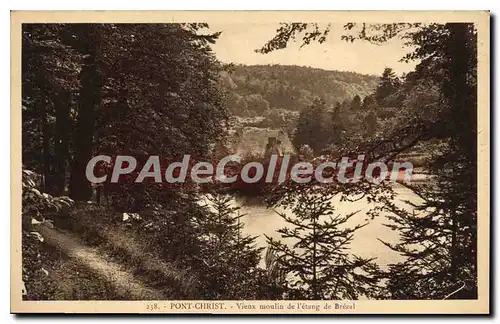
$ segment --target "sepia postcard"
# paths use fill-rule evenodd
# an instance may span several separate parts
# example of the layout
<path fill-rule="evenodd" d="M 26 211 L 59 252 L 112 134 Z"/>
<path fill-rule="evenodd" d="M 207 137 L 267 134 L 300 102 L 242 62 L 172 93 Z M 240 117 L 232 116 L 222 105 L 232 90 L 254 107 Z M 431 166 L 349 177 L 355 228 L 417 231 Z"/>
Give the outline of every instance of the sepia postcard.
<path fill-rule="evenodd" d="M 486 11 L 188 11 L 15 11 L 11 13 L 11 191 L 11 313 L 95 313 L 288 314 L 490 314 L 490 14 Z"/>

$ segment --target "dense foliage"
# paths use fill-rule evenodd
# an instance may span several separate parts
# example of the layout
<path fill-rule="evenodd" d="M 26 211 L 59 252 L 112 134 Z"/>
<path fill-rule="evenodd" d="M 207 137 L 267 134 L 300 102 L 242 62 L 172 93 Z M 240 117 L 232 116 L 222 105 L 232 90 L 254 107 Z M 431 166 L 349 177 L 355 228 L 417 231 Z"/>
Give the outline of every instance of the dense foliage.
<path fill-rule="evenodd" d="M 45 190 L 59 195 L 65 189 L 66 171 L 70 172 L 69 195 L 76 200 L 89 200 L 92 194 L 89 182 L 85 178 L 85 165 L 95 153 L 113 154 L 138 152 L 161 155 L 168 158 L 184 153 L 189 153 L 201 158 L 208 155 L 214 144 L 223 138 L 227 115 L 217 83 L 221 67 L 214 57 L 209 45 L 218 35 L 199 36 L 195 31 L 204 26 L 171 24 L 102 24 L 66 25 L 62 24 L 34 25 L 29 24 L 23 30 L 23 162 L 26 167 L 43 175 Z"/>
<path fill-rule="evenodd" d="M 312 104 L 316 97 L 322 97 L 328 105 L 345 100 L 350 100 L 357 95 L 364 97 L 372 92 L 377 84 L 377 77 L 350 72 L 329 71 L 307 67 L 275 65 L 262 65 L 250 66 L 238 65 L 230 68 L 229 72 L 224 72 L 221 77 L 221 84 L 227 95 L 227 106 L 231 113 L 238 116 L 260 116 L 279 113 L 285 114 L 291 112 L 298 112 Z"/>
<path fill-rule="evenodd" d="M 389 227 L 400 233 L 401 243 L 385 245 L 404 256 L 406 261 L 392 265 L 384 275 L 389 281 L 388 290 L 380 298 L 407 299 L 477 298 L 477 189 L 476 185 L 477 79 L 477 32 L 473 24 L 450 23 L 446 24 L 361 24 L 349 23 L 344 26 L 346 31 L 342 38 L 347 41 L 367 41 L 380 44 L 394 37 L 400 37 L 415 49 L 401 60 L 419 60 L 416 69 L 399 79 L 389 68 L 385 69 L 373 94 L 364 98 L 361 103 L 358 98 L 338 104 L 333 110 L 332 132 L 342 134 L 332 144 L 330 154 L 366 153 L 370 160 L 389 160 L 422 146 L 426 149 L 428 155 L 425 165 L 435 177 L 435 182 L 409 187 L 425 201 L 410 212 L 395 206 L 393 199 L 384 199 L 385 209 L 391 213 Z M 277 31 L 277 35 L 257 51 L 265 53 L 286 47 L 288 41 L 299 39 L 306 45 L 313 41 L 323 42 L 330 28 L 320 29 L 317 24 L 284 23 Z M 317 137 L 324 129 L 316 127 L 324 118 L 322 113 L 318 118 L 304 112 L 298 122 L 296 134 L 301 143 L 317 144 Z M 312 125 L 308 136 L 304 139 L 303 125 Z M 430 141 L 438 142 L 439 146 L 428 146 Z"/>
<path fill-rule="evenodd" d="M 346 225 L 350 218 L 354 216 L 356 212 L 345 215 L 338 214 L 332 204 L 332 200 L 338 192 L 329 187 L 310 187 L 300 190 L 291 190 L 279 204 L 286 209 L 291 209 L 294 216 L 288 216 L 284 211 L 278 214 L 286 221 L 287 226 L 277 230 L 285 241 L 277 240 L 268 237 L 268 243 L 276 252 L 278 256 L 277 262 L 279 269 L 287 274 L 286 283 L 288 298 L 295 299 L 302 299 L 357 300 L 360 296 L 375 297 L 378 289 L 377 265 L 370 259 L 365 259 L 349 253 L 349 246 L 355 232 L 367 224 L 358 224 L 351 228 Z"/>
<path fill-rule="evenodd" d="M 23 27 L 23 167 L 30 170 L 25 173 L 40 175 L 37 182 L 32 178 L 23 189 L 23 226 L 30 227 L 32 213 L 46 215 L 46 205 L 66 201 L 61 198 L 53 199 L 46 192 L 56 195 L 68 194 L 75 201 L 85 203 L 96 198 L 95 194 L 105 195 L 110 192 L 99 187 L 95 190 L 85 176 L 85 168 L 91 157 L 98 154 L 160 155 L 166 158 L 175 158 L 183 154 L 190 154 L 199 159 L 208 157 L 214 146 L 224 138 L 228 116 L 217 82 L 222 66 L 215 58 L 209 46 L 217 38 L 217 34 L 202 35 L 197 32 L 207 25 L 201 24 L 29 24 Z M 197 195 L 188 188 L 167 191 L 157 186 L 132 186 L 118 184 L 118 188 L 113 188 L 113 199 L 97 199 L 110 207 L 110 215 L 121 216 L 112 210 L 141 212 L 147 223 L 140 236 L 157 246 L 163 246 L 164 251 L 157 250 L 164 259 L 190 269 L 196 274 L 213 273 L 212 263 L 225 264 L 212 254 L 204 253 L 217 247 L 219 243 L 202 240 L 214 231 L 223 235 L 226 230 L 233 235 L 232 227 L 224 223 L 214 229 L 206 224 L 213 213 L 197 203 Z M 33 271 L 30 257 L 37 258 L 37 249 L 26 246 L 24 268 L 26 280 L 30 280 Z M 220 294 L 216 288 L 211 295 L 205 294 L 204 298 L 225 298 L 242 291 L 224 289 Z M 249 248 L 240 254 L 256 257 L 259 251 Z M 214 278 L 201 278 L 199 286 L 210 285 Z M 116 220 L 105 218 L 97 221 L 111 226 Z M 81 204 L 77 204 L 82 213 L 92 212 Z M 243 241 L 237 248 L 246 246 L 252 242 Z M 27 244 L 29 236 L 25 235 L 23 242 Z M 218 274 L 223 278 L 222 268 Z"/>
<path fill-rule="evenodd" d="M 41 251 L 42 236 L 34 228 L 71 209 L 71 218 L 59 217 L 57 226 L 75 230 L 75 224 L 85 220 L 86 237 L 101 237 L 126 264 L 164 290 L 175 290 L 174 298 L 237 299 L 356 299 L 364 297 L 402 299 L 477 298 L 476 90 L 477 38 L 473 24 L 390 24 L 374 25 L 349 23 L 343 40 L 381 43 L 399 36 L 415 49 L 402 59 L 420 61 L 414 71 L 399 77 L 388 67 L 378 77 L 292 66 L 223 66 L 215 57 L 210 47 L 219 35 L 200 33 L 207 24 L 27 24 L 23 26 L 22 78 L 23 171 L 23 277 L 33 299 L 50 298 L 36 289 L 44 288 L 39 273 L 45 274 Z M 188 153 L 198 159 L 211 159 L 214 148 L 223 146 L 231 117 L 263 117 L 261 127 L 284 128 L 292 138 L 293 145 L 303 155 L 314 157 L 366 154 L 368 161 L 390 160 L 420 148 L 426 152 L 424 167 L 435 177 L 432 183 L 407 186 L 424 200 L 410 212 L 395 205 L 392 186 L 372 186 L 365 182 L 328 187 L 283 185 L 261 192 L 272 206 L 288 209 L 291 213 L 280 215 L 290 226 L 278 231 L 284 239 L 291 239 L 292 244 L 269 239 L 265 270 L 259 266 L 263 249 L 256 247 L 255 238 L 242 235 L 242 217 L 229 194 L 217 192 L 202 196 L 198 187 L 186 185 L 170 188 L 149 184 L 121 184 L 93 187 L 84 175 L 88 160 L 96 154 L 160 155 L 171 160 Z M 372 218 L 389 211 L 389 227 L 400 234 L 401 242 L 385 244 L 405 259 L 384 270 L 378 269 L 374 260 L 359 258 L 348 250 L 353 233 L 364 224 L 344 225 L 354 215 L 336 215 L 331 196 L 340 195 L 345 201 L 359 196 L 378 206 L 367 212 Z M 281 25 L 275 37 L 260 49 L 261 54 L 286 47 L 288 41 L 299 38 L 306 45 L 313 41 L 324 42 L 329 31 L 312 24 L 297 23 Z M 136 251 L 119 239 L 129 235 L 138 242 Z M 169 265 L 156 270 L 145 259 Z M 103 204 L 96 207 L 92 199 Z"/>

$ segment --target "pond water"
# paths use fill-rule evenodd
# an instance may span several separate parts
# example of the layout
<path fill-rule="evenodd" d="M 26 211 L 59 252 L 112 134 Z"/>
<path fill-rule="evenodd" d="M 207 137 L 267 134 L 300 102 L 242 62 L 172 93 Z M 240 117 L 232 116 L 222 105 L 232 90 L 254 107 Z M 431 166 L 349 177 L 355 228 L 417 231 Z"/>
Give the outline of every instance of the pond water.
<path fill-rule="evenodd" d="M 350 245 L 352 253 L 362 257 L 371 258 L 376 257 L 375 263 L 384 268 L 389 264 L 401 261 L 402 257 L 395 252 L 391 250 L 378 240 L 379 238 L 390 243 L 397 243 L 399 239 L 398 233 L 383 225 L 391 221 L 383 213 L 372 220 L 365 213 L 374 206 L 365 200 L 361 200 L 356 202 L 340 202 L 340 198 L 334 198 L 332 204 L 336 209 L 336 213 L 345 214 L 360 210 L 357 214 L 352 217 L 346 225 L 351 227 L 356 224 L 368 222 L 368 224 L 354 233 L 353 240 Z M 266 239 L 264 234 L 275 239 L 280 239 L 280 234 L 275 232 L 288 224 L 278 215 L 274 209 L 269 209 L 262 205 L 246 204 L 238 199 L 236 203 L 241 207 L 240 213 L 247 214 L 241 218 L 245 222 L 243 234 L 254 236 L 259 236 L 256 241 L 257 245 L 261 247 L 267 247 Z M 413 207 L 403 201 L 410 201 L 415 204 L 419 204 L 422 200 L 408 189 L 400 185 L 396 185 L 394 189 L 396 193 L 396 205 L 411 211 Z M 264 261 L 262 258 L 260 266 L 264 268 Z M 287 211 L 287 215 L 290 215 L 290 211 Z"/>

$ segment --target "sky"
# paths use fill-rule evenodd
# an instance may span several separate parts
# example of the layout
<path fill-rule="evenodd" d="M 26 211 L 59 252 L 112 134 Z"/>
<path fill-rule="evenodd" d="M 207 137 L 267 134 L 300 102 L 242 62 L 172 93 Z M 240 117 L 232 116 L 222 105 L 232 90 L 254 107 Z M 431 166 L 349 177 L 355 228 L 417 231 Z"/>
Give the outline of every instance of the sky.
<path fill-rule="evenodd" d="M 343 23 L 332 24 L 331 31 L 326 42 L 322 44 L 314 43 L 300 48 L 301 43 L 290 43 L 287 48 L 266 54 L 255 53 L 254 49 L 259 48 L 274 36 L 279 24 L 275 23 L 252 24 L 246 23 L 216 24 L 212 23 L 210 27 L 211 32 L 221 31 L 222 33 L 217 42 L 212 47 L 219 60 L 225 63 L 238 63 L 250 65 L 263 64 L 274 64 L 308 66 L 328 70 L 350 71 L 364 74 L 381 75 L 385 67 L 391 67 L 399 76 L 414 69 L 416 63 L 399 63 L 400 58 L 412 50 L 403 46 L 403 42 L 399 39 L 395 39 L 383 45 L 375 45 L 364 41 L 346 42 L 339 38 L 344 32 Z"/>

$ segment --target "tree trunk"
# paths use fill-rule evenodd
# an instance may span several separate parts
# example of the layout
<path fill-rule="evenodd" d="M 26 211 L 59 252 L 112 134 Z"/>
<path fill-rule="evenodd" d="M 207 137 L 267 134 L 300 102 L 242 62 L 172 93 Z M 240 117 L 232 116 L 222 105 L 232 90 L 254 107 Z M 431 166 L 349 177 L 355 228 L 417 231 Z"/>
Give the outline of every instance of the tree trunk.
<path fill-rule="evenodd" d="M 317 242 L 316 233 L 317 221 L 316 217 L 314 214 L 313 223 L 313 268 L 312 270 L 313 274 L 312 285 L 313 299 L 316 300 L 320 299 L 319 297 L 319 293 L 317 285 L 317 275 L 316 270 L 317 272 L 317 256 L 316 258 Z"/>
<path fill-rule="evenodd" d="M 75 154 L 72 162 L 69 189 L 69 194 L 72 199 L 79 201 L 84 201 L 92 199 L 92 187 L 85 174 L 88 161 L 92 158 L 93 150 L 93 139 L 95 131 L 96 114 L 100 103 L 100 93 L 101 83 L 97 60 L 99 40 L 95 25 L 87 25 L 82 31 L 82 36 L 87 42 L 87 54 L 80 74 L 81 88 L 78 104 L 78 118 L 76 126 L 74 142 L 75 150 Z"/>
<path fill-rule="evenodd" d="M 69 117 L 71 104 L 71 92 L 62 92 L 55 100 L 56 104 L 55 111 L 56 115 L 55 136 L 55 154 L 54 169 L 53 184 L 51 192 L 52 195 L 58 196 L 62 194 L 65 188 L 66 168 L 68 157 L 68 147 L 70 123 Z"/>
<path fill-rule="evenodd" d="M 43 180 L 43 190 L 46 192 L 50 192 L 52 187 L 51 169 L 50 146 L 50 140 L 51 136 L 50 125 L 48 122 L 47 104 L 46 100 L 41 100 L 41 107 L 42 111 L 41 115 L 42 127 L 42 146 Z"/>
<path fill-rule="evenodd" d="M 476 159 L 474 147 L 476 139 L 477 110 L 475 108 L 474 95 L 470 93 L 470 88 L 467 81 L 469 72 L 472 73 L 472 66 L 469 60 L 471 51 L 467 45 L 469 41 L 468 32 L 468 24 L 460 23 L 450 24 L 450 71 L 450 81 L 446 92 L 447 96 L 450 101 L 452 110 L 453 126 L 455 145 L 472 160 Z"/>
<path fill-rule="evenodd" d="M 449 24 L 450 36 L 450 43 L 449 50 L 450 64 L 449 71 L 450 81 L 448 85 L 445 89 L 445 94 L 450 101 L 453 121 L 452 124 L 452 143 L 456 151 L 463 153 L 468 161 L 475 161 L 476 116 L 474 104 L 470 101 L 471 96 L 467 81 L 467 74 L 471 69 L 471 65 L 469 61 L 470 51 L 467 45 L 468 41 L 468 24 L 460 23 Z M 458 272 L 460 253 L 460 249 L 457 236 L 459 229 L 462 225 L 456 210 L 452 210 L 451 230 L 452 232 L 450 277 L 452 281 L 456 281 Z M 468 179 L 464 182 L 470 186 L 475 179 Z M 470 173 L 466 172 L 461 176 L 469 176 L 474 174 L 474 172 Z M 473 187 L 469 190 L 474 190 Z"/>
<path fill-rule="evenodd" d="M 41 152 L 41 167 L 42 181 L 41 186 L 44 192 L 50 191 L 51 187 L 51 160 L 50 143 L 52 134 L 49 119 L 49 93 L 48 82 L 46 76 L 46 71 L 44 67 L 43 61 L 40 55 L 35 55 L 34 58 L 33 65 L 40 68 L 35 71 L 34 78 L 34 83 L 31 89 L 33 92 L 33 96 L 35 99 L 35 105 L 40 121 L 41 139 L 42 143 Z"/>

